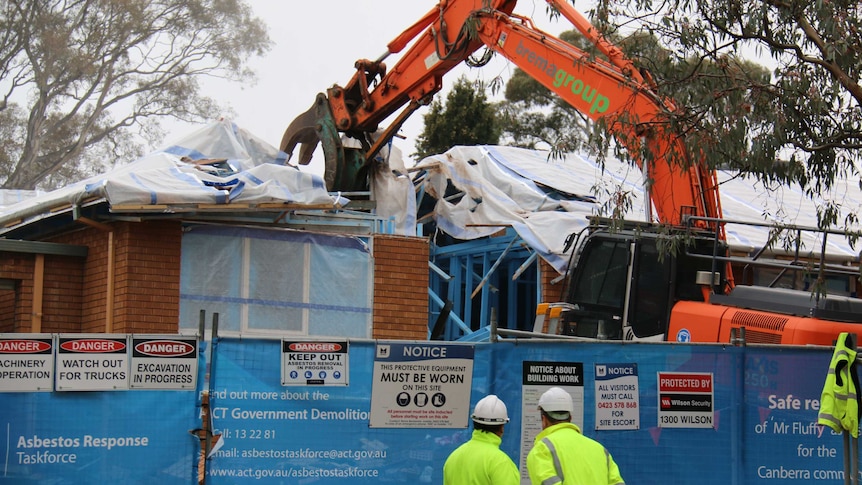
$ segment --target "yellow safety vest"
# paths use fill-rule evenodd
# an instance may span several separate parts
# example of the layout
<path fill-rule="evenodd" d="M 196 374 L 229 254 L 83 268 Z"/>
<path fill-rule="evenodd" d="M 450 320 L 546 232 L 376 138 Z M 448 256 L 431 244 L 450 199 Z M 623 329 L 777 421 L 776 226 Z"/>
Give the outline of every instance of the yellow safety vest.
<path fill-rule="evenodd" d="M 820 410 L 818 417 L 818 424 L 826 425 L 837 432 L 848 431 L 854 438 L 858 437 L 859 429 L 858 377 L 856 371 L 856 362 L 857 350 L 847 345 L 848 332 L 842 332 L 838 337 L 821 397 Z"/>
<path fill-rule="evenodd" d="M 520 485 L 520 474 L 516 465 L 508 455 L 500 449 L 501 438 L 493 433 L 474 429 L 471 439 L 452 452 L 444 463 L 443 472 L 443 485 Z"/>
<path fill-rule="evenodd" d="M 560 423 L 548 427 L 538 434 L 533 447 L 527 456 L 527 466 L 531 483 L 535 485 L 581 485 L 585 484 L 596 485 L 624 485 L 619 469 L 609 452 L 598 442 L 582 435 L 580 429 L 572 423 Z"/>

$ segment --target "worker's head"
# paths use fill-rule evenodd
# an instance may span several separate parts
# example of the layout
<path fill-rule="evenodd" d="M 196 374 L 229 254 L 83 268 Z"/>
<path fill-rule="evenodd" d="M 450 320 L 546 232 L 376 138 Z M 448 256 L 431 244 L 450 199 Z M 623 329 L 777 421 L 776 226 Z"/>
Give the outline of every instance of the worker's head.
<path fill-rule="evenodd" d="M 561 422 L 570 422 L 573 411 L 573 404 L 571 395 L 560 387 L 552 387 L 540 396 L 538 407 L 542 414 L 543 418 L 547 419 L 548 424 L 555 424 Z"/>
<path fill-rule="evenodd" d="M 505 424 L 509 422 L 506 405 L 495 395 L 491 394 L 478 401 L 471 416 L 476 430 L 486 431 L 501 435 Z"/>

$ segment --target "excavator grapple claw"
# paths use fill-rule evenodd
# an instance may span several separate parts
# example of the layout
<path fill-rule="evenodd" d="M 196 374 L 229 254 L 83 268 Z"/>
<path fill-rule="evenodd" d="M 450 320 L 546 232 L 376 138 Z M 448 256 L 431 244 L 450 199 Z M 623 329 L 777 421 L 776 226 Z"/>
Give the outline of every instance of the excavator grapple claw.
<path fill-rule="evenodd" d="M 312 106 L 305 112 L 296 117 L 286 129 L 281 141 L 280 150 L 284 152 L 288 155 L 288 160 L 292 157 L 293 152 L 297 145 L 300 145 L 300 149 L 298 163 L 302 165 L 308 165 L 312 158 L 314 151 L 320 142 L 320 125 L 321 109 L 327 109 L 327 101 L 325 95 L 320 93 L 316 98 Z"/>

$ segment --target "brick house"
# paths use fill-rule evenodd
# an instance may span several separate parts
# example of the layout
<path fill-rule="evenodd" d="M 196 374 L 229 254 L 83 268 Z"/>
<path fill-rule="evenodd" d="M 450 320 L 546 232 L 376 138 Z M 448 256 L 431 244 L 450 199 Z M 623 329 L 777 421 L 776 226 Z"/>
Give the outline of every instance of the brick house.
<path fill-rule="evenodd" d="M 106 174 L 5 207 L 0 213 L 0 332 L 53 333 L 197 333 L 204 315 L 209 319 L 218 314 L 220 334 L 243 335 L 327 336 L 427 340 L 429 242 L 407 226 L 394 226 L 367 194 L 350 199 L 327 193 L 322 179 L 285 164 L 284 155 L 226 120 L 218 120 L 167 149 L 146 156 Z M 400 197 L 414 192 L 411 182 L 402 179 Z"/>
<path fill-rule="evenodd" d="M 126 211 L 110 215 L 107 207 L 93 208 L 102 214 L 98 221 L 83 216 L 73 220 L 70 210 L 54 210 L 51 217 L 10 232 L 0 242 L 0 300 L 3 310 L 0 320 L 0 332 L 19 332 L 176 333 L 180 331 L 181 283 L 183 263 L 183 238 L 197 222 L 192 214 L 175 219 Z M 425 238 L 380 234 L 364 234 L 338 237 L 360 237 L 371 249 L 373 282 L 370 338 L 423 340 L 427 338 L 427 280 L 428 242 Z M 314 229 L 327 230 L 325 225 L 316 228 L 303 221 L 297 231 L 292 223 L 255 227 L 265 231 L 286 231 L 314 234 Z M 247 212 L 219 211 L 220 227 L 231 228 L 230 218 L 241 219 Z M 39 237 L 45 225 L 50 225 L 51 235 Z M 317 276 L 311 274 L 309 283 L 314 286 Z M 339 222 L 336 216 L 327 219 L 326 223 Z"/>

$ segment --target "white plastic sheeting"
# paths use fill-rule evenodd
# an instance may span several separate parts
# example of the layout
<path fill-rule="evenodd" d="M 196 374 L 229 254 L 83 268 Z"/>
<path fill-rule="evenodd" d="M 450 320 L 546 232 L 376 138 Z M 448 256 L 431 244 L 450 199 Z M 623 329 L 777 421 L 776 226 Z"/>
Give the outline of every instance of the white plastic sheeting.
<path fill-rule="evenodd" d="M 94 197 L 104 197 L 111 206 L 127 204 L 227 204 L 231 202 L 258 203 L 277 202 L 313 205 L 333 205 L 347 201 L 330 196 L 321 177 L 287 165 L 283 153 L 224 118 L 206 125 L 164 149 L 157 151 L 111 171 L 59 189 L 27 198 L 4 208 L 0 216 L 2 222 L 38 217 L 51 208 L 64 204 L 72 204 Z M 218 167 L 222 170 L 214 171 L 212 166 L 197 164 L 198 160 L 225 159 Z"/>
<path fill-rule="evenodd" d="M 548 152 L 501 146 L 457 146 L 443 154 L 428 157 L 416 166 L 428 170 L 426 187 L 432 194 L 445 195 L 448 181 L 466 195 L 455 202 L 439 199 L 434 210 L 438 227 L 455 238 L 468 240 L 488 236 L 509 225 L 556 270 L 564 271 L 568 257 L 562 250 L 566 236 L 585 227 L 589 216 L 610 214 L 616 194 L 625 194 L 627 219 L 647 220 L 641 170 L 621 161 L 608 157 L 603 166 L 584 154 L 569 154 L 561 159 L 550 158 Z M 0 227 L 37 221 L 59 206 L 94 198 L 105 198 L 111 206 L 124 205 L 176 204 L 289 203 L 312 206 L 341 206 L 349 202 L 338 194 L 328 194 L 322 177 L 284 164 L 287 155 L 224 118 L 206 125 L 164 148 L 109 172 L 48 193 L 5 191 L 0 219 Z M 764 187 L 759 182 L 734 177 L 731 173 L 719 172 L 724 218 L 757 222 L 775 222 L 813 227 L 817 225 L 817 207 L 825 201 L 808 199 L 798 187 Z M 394 234 L 415 235 L 416 207 L 413 184 L 406 173 L 399 149 L 387 147 L 381 152 L 371 191 L 377 207 L 374 217 L 390 222 Z M 728 242 L 738 251 L 750 252 L 762 246 L 770 237 L 766 229 L 743 225 L 727 225 Z M 862 194 L 857 181 L 837 181 L 829 197 L 841 204 L 845 213 L 862 213 Z M 826 251 L 838 259 L 857 259 L 860 251 L 838 236 L 830 236 Z M 820 240 L 806 239 L 806 250 L 820 251 Z M 216 159 L 224 161 L 211 165 L 196 162 Z"/>
<path fill-rule="evenodd" d="M 608 158 L 603 166 L 583 154 L 569 154 L 561 159 L 551 159 L 548 152 L 501 146 L 457 146 L 442 154 L 426 158 L 418 166 L 429 171 L 426 187 L 438 200 L 435 207 L 435 218 L 439 228 L 455 238 L 468 240 L 491 235 L 505 226 L 512 226 L 523 239 L 559 272 L 564 272 L 568 256 L 562 252 L 566 236 L 585 227 L 589 216 L 608 216 L 613 207 L 606 203 L 622 192 L 629 202 L 624 216 L 631 220 L 647 220 L 643 176 L 639 169 L 617 159 Z M 724 218 L 754 222 L 777 222 L 812 227 L 817 226 L 816 205 L 823 201 L 807 199 L 797 187 L 764 188 L 760 183 L 733 177 L 733 173 L 719 172 L 719 179 Z M 727 227 L 728 243 L 737 251 L 752 252 L 768 242 L 769 232 L 766 228 L 731 223 Z M 836 188 L 829 196 L 842 203 L 846 212 L 862 213 L 862 192 L 855 182 L 837 181 Z M 830 235 L 826 251 L 836 258 L 855 259 L 859 257 L 859 248 L 854 248 L 843 238 Z M 447 180 L 465 195 L 454 202 L 445 201 Z M 806 241 L 807 250 L 820 252 L 820 241 L 813 238 Z M 849 228 L 858 231 L 861 227 Z"/>
<path fill-rule="evenodd" d="M 232 335 L 279 332 L 295 335 L 337 336 L 363 338 L 371 338 L 373 294 L 373 260 L 370 249 L 362 238 L 291 230 L 204 225 L 191 227 L 183 233 L 181 264 L 180 299 L 180 328 L 191 333 L 197 330 L 201 309 L 209 315 L 219 314 L 219 330 Z"/>
<path fill-rule="evenodd" d="M 108 172 L 48 193 L 9 191 L 0 201 L 0 225 L 10 221 L 34 222 L 55 207 L 92 198 L 105 198 L 111 206 L 169 204 L 289 203 L 312 206 L 344 206 L 350 201 L 339 194 L 329 194 L 322 177 L 286 164 L 286 157 L 284 153 L 226 119 L 221 119 L 206 125 L 164 148 Z M 400 150 L 385 146 L 378 161 L 389 166 L 375 172 L 372 191 L 377 205 L 375 216 L 387 222 L 391 232 L 402 235 L 414 235 L 416 210 L 413 183 L 406 174 Z"/>

